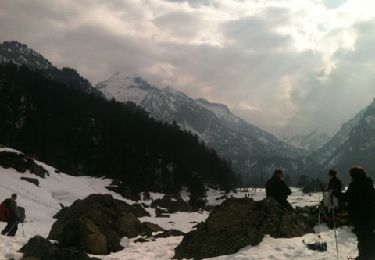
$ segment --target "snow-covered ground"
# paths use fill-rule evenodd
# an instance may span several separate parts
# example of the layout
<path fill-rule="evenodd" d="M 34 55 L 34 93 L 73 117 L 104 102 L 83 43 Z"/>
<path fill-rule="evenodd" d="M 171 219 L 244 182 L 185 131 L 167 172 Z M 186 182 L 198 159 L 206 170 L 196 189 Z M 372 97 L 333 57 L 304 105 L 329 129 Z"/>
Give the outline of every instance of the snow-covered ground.
<path fill-rule="evenodd" d="M 60 173 L 56 173 L 52 167 L 44 165 L 51 174 L 44 179 L 27 173 L 22 174 L 12 169 L 4 169 L 0 167 L 0 200 L 4 200 L 13 193 L 18 193 L 18 205 L 26 208 L 26 220 L 24 224 L 19 226 L 19 230 L 14 238 L 0 236 L 0 259 L 7 259 L 11 258 L 20 259 L 21 254 L 17 252 L 31 237 L 38 234 L 47 237 L 54 220 L 52 216 L 60 210 L 59 202 L 68 207 L 77 199 L 81 199 L 93 193 L 106 193 L 111 194 L 116 198 L 132 203 L 131 201 L 123 199 L 118 195 L 104 188 L 112 182 L 107 179 L 100 179 L 88 177 L 75 177 Z M 321 240 L 328 242 L 328 251 L 321 253 L 308 250 L 302 243 L 303 238 L 308 242 L 318 240 L 317 234 L 308 234 L 302 237 L 287 239 L 276 239 L 266 236 L 260 244 L 253 247 L 249 246 L 232 255 L 213 258 L 222 260 L 237 259 L 319 259 L 336 259 L 334 233 L 322 225 L 320 229 L 321 233 Z M 107 256 L 100 256 L 100 258 L 108 260 L 123 259 L 146 260 L 169 259 L 173 257 L 175 248 L 181 241 L 183 237 L 173 237 L 169 238 L 160 238 L 153 241 L 141 243 L 134 243 L 134 239 L 122 238 L 122 244 L 126 249 Z M 141 220 L 155 223 L 166 229 L 177 229 L 188 233 L 196 224 L 205 220 L 209 216 L 208 212 L 180 213 L 173 214 L 168 218 L 156 218 L 153 208 L 146 208 L 153 216 L 140 218 Z M 347 226 L 338 230 L 338 239 L 340 259 L 347 259 L 347 255 L 356 256 L 357 252 L 355 237 Z M 298 189 L 293 189 L 293 193 L 289 200 L 294 205 L 316 205 L 319 198 L 317 193 L 310 196 L 302 194 Z M 257 200 L 263 199 L 265 195 L 264 189 L 250 189 L 228 194 L 229 197 L 242 197 L 249 196 Z M 225 193 L 211 189 L 208 192 L 208 202 L 211 206 L 220 204 L 223 200 L 218 198 L 222 197 Z M 39 187 L 25 181 L 20 180 L 20 176 L 27 176 L 38 179 L 40 183 Z M 150 196 L 155 199 L 163 195 L 154 193 Z M 183 199 L 188 199 L 188 195 L 185 191 L 182 195 Z M 0 222 L 0 229 L 4 229 L 5 223 Z"/>

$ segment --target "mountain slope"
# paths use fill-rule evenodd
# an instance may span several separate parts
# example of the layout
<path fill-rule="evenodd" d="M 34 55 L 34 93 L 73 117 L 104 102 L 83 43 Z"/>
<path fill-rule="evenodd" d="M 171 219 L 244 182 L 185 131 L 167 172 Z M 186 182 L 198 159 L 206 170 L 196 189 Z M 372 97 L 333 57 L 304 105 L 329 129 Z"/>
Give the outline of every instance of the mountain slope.
<path fill-rule="evenodd" d="M 35 51 L 31 49 L 26 45 L 16 41 L 6 41 L 0 44 L 0 63 L 5 64 L 11 62 L 19 66 L 22 65 L 26 66 L 32 70 L 38 70 L 42 71 L 44 75 L 50 78 L 58 81 L 68 86 L 91 94 L 100 95 L 100 93 L 96 89 L 92 87 L 91 83 L 86 79 L 81 76 L 76 70 L 66 67 L 60 69 L 56 68 L 53 64 L 40 54 Z"/>
<path fill-rule="evenodd" d="M 227 163 L 219 158 L 215 152 L 198 142 L 197 138 L 187 132 L 181 130 L 175 125 L 169 125 L 161 123 L 149 118 L 148 114 L 142 109 L 132 104 L 124 104 L 113 101 L 107 101 L 102 97 L 86 93 L 57 82 L 46 77 L 39 71 L 31 71 L 25 67 L 20 67 L 10 64 L 0 66 L 0 126 L 0 143 L 26 152 L 67 173 L 74 175 L 105 176 L 121 180 L 135 193 L 145 190 L 152 190 L 168 192 L 176 192 L 184 185 L 189 185 L 198 181 L 218 184 L 224 188 L 234 187 L 235 176 Z"/>
<path fill-rule="evenodd" d="M 168 88 L 161 89 L 151 85 L 146 81 L 139 77 L 134 77 L 124 74 L 116 73 L 107 80 L 96 85 L 96 88 L 101 91 L 106 98 L 124 102 L 131 101 L 143 107 L 153 118 L 165 122 L 169 122 L 176 121 L 182 128 L 190 131 L 195 134 L 202 140 L 217 151 L 220 156 L 231 161 L 233 168 L 242 175 L 245 180 L 249 180 L 256 175 L 261 176 L 268 176 L 275 167 L 280 167 L 285 168 L 290 175 L 299 175 L 300 165 L 304 163 L 298 159 L 301 155 L 301 151 L 285 143 L 280 141 L 272 135 L 247 122 L 231 113 L 225 105 L 221 104 L 212 103 L 204 99 L 193 99 L 181 92 Z M 295 167 L 291 167 L 292 163 Z"/>
<path fill-rule="evenodd" d="M 331 139 L 332 137 L 323 131 L 319 129 L 315 130 L 310 133 L 305 135 L 298 135 L 284 138 L 283 140 L 287 143 L 293 146 L 307 151 L 308 152 L 313 152 L 319 149 Z"/>
<path fill-rule="evenodd" d="M 374 176 L 375 168 L 375 162 L 373 158 L 375 151 L 375 99 L 370 105 L 361 111 L 353 118 L 343 124 L 341 128 L 335 136 L 320 149 L 311 155 L 325 168 L 337 168 L 340 172 L 344 172 L 344 177 L 348 178 L 347 174 L 346 174 L 349 168 L 354 165 L 363 165 L 367 170 L 370 175 Z"/>

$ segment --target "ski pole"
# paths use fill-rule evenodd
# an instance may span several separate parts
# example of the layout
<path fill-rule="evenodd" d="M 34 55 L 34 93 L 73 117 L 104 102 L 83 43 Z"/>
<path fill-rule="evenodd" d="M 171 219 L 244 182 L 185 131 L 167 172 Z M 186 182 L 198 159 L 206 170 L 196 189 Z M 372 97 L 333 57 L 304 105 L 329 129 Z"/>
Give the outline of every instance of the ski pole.
<path fill-rule="evenodd" d="M 332 208 L 333 223 L 334 227 L 334 231 L 335 241 L 336 247 L 337 259 L 339 260 L 339 255 L 338 244 L 337 240 L 336 225 L 335 220 L 334 205 Z"/>

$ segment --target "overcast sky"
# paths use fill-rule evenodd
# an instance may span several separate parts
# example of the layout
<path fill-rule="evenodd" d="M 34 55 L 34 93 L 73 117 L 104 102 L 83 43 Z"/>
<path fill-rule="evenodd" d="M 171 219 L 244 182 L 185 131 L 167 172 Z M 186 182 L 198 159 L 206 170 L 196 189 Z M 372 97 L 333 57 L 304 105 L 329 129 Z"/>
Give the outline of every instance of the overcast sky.
<path fill-rule="evenodd" d="M 106 79 L 115 72 L 123 72 L 138 75 L 158 86 L 171 86 L 193 97 L 203 97 L 211 101 L 225 103 L 236 114 L 254 124 L 279 136 L 306 133 L 318 128 L 335 129 L 344 121 L 350 118 L 371 102 L 375 95 L 375 1 L 363 0 L 218 0 L 55 0 L 0 0 L 0 40 L 19 40 L 39 52 L 57 66 L 69 66 L 75 68 L 94 84 Z"/>

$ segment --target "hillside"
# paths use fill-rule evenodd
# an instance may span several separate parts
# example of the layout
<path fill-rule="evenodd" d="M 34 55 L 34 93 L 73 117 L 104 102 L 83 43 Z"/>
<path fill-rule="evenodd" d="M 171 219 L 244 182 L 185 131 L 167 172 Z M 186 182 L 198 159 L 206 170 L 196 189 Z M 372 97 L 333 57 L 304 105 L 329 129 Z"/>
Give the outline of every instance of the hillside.
<path fill-rule="evenodd" d="M 201 143 L 192 134 L 180 130 L 177 125 L 171 125 L 157 122 L 149 117 L 147 113 L 133 104 L 124 104 L 113 101 L 108 101 L 101 97 L 72 88 L 45 76 L 43 72 L 31 70 L 27 68 L 10 64 L 0 66 L 0 143 L 22 150 L 69 174 L 76 175 L 105 176 L 121 180 L 125 183 L 124 192 L 135 193 L 144 190 L 171 192 L 179 191 L 183 185 L 191 187 L 191 185 L 204 182 L 218 184 L 227 189 L 234 186 L 235 177 L 229 165 L 218 157 L 216 153 Z"/>
<path fill-rule="evenodd" d="M 154 119 L 164 122 L 171 122 L 176 121 L 181 128 L 190 131 L 196 135 L 209 146 L 216 150 L 221 157 L 230 161 L 234 170 L 241 175 L 244 181 L 253 185 L 262 185 L 276 167 L 284 168 L 290 177 L 296 180 L 301 172 L 314 175 L 318 174 L 317 167 L 309 167 L 314 163 L 303 159 L 304 152 L 279 140 L 271 134 L 249 123 L 235 115 L 223 104 L 213 103 L 201 98 L 194 99 L 181 92 L 169 87 L 165 88 L 160 88 L 152 85 L 140 77 L 135 77 L 120 73 L 116 73 L 107 80 L 95 85 L 107 99 L 114 99 L 120 102 L 133 102 L 144 108 Z"/>
<path fill-rule="evenodd" d="M 335 136 L 320 149 L 313 153 L 312 157 L 320 163 L 324 168 L 334 168 L 338 169 L 345 179 L 349 180 L 348 169 L 354 165 L 362 165 L 367 171 L 370 176 L 375 177 L 375 164 L 373 157 L 375 150 L 375 139 L 374 135 L 375 131 L 375 99 L 372 103 L 361 111 L 354 117 L 342 125 L 342 126 Z"/>

